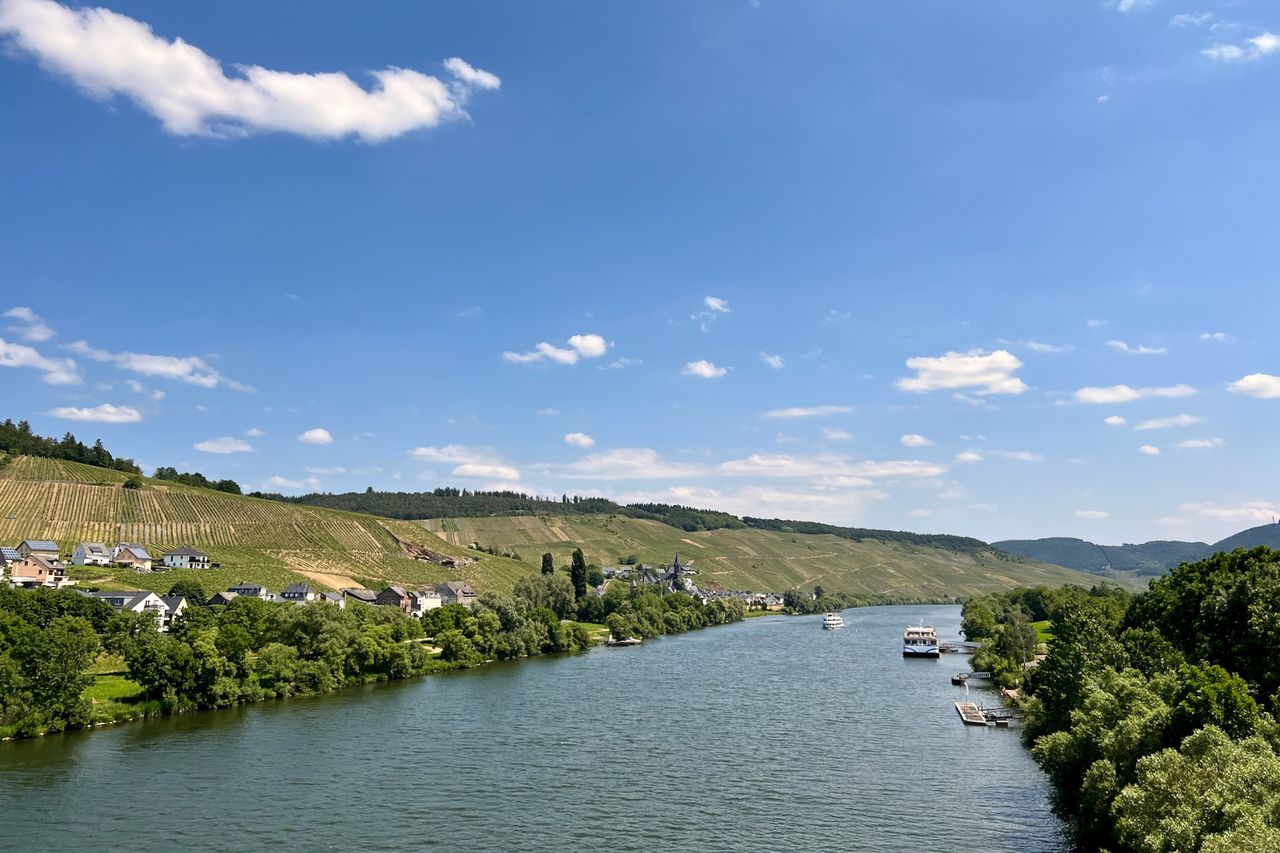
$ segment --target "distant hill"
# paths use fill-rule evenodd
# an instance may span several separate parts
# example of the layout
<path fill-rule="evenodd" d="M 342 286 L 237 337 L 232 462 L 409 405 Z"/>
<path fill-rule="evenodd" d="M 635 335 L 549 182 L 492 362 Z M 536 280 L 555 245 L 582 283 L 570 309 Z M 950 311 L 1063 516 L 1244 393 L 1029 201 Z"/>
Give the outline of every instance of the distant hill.
<path fill-rule="evenodd" d="M 1215 543 L 1156 540 L 1139 544 L 1127 544 L 1116 546 L 1100 545 L 1077 538 L 1055 537 L 1030 540 L 1005 540 L 991 543 L 992 547 L 1029 558 L 1100 575 L 1113 576 L 1118 573 L 1130 573 L 1141 577 L 1161 574 L 1185 562 L 1195 562 L 1218 552 L 1262 546 L 1280 548 L 1280 524 L 1272 523 L 1248 529 Z"/>
<path fill-rule="evenodd" d="M 724 588 L 775 591 L 822 586 L 826 592 L 897 597 L 903 600 L 967 595 L 1025 585 L 1096 584 L 1097 577 L 1001 552 L 975 540 L 964 540 L 964 550 L 908 541 L 906 536 L 930 537 L 899 533 L 897 538 L 855 537 L 853 529 L 819 525 L 811 532 L 800 532 L 803 522 L 777 522 L 777 530 L 751 526 L 689 532 L 650 518 L 637 518 L 621 515 L 548 515 L 438 518 L 419 521 L 421 525 L 454 546 L 475 544 L 503 551 L 518 551 L 526 560 L 550 551 L 558 565 L 567 565 L 573 548 L 581 547 L 588 561 L 605 567 L 631 557 L 652 565 L 667 565 L 677 553 L 698 572 L 694 579 L 699 586 L 717 584 Z"/>

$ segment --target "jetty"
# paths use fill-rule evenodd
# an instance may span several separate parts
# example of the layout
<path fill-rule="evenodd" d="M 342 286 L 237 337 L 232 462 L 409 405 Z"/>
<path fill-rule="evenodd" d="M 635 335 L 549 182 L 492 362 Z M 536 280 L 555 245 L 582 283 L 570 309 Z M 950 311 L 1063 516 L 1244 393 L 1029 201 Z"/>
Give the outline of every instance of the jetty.
<path fill-rule="evenodd" d="M 971 702 L 954 702 L 955 707 L 965 725 L 987 726 L 992 725 L 1003 727 L 1009 726 L 1010 721 L 1020 717 L 1020 712 L 1013 709 L 1003 708 L 982 708 Z"/>

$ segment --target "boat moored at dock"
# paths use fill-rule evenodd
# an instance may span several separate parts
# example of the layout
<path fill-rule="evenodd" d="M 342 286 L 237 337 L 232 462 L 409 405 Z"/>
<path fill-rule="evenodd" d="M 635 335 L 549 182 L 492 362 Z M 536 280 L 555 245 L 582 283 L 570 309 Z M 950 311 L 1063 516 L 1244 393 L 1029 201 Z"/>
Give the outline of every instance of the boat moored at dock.
<path fill-rule="evenodd" d="M 938 637 L 936 629 L 932 626 L 917 625 L 908 627 L 904 633 L 902 644 L 902 657 L 923 657 L 936 658 L 940 656 Z"/>

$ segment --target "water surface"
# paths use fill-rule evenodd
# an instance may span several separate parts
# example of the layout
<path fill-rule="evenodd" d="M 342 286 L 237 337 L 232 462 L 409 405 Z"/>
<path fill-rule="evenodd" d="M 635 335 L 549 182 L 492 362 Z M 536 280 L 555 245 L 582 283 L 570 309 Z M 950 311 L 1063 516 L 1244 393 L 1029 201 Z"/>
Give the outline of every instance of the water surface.
<path fill-rule="evenodd" d="M 845 611 L 846 630 L 824 633 L 818 617 L 770 617 L 649 642 L 641 647 L 525 661 L 320 697 L 123 725 L 90 732 L 0 744 L 0 849 L 28 851 L 344 851 L 348 850 L 659 851 L 1059 851 L 1067 849 L 1047 803 L 1047 784 L 1013 731 L 964 727 L 951 704 L 964 693 L 948 681 L 965 659 L 902 660 L 898 641 L 907 622 L 932 621 L 945 639 L 957 636 L 957 607 L 882 607 Z"/>

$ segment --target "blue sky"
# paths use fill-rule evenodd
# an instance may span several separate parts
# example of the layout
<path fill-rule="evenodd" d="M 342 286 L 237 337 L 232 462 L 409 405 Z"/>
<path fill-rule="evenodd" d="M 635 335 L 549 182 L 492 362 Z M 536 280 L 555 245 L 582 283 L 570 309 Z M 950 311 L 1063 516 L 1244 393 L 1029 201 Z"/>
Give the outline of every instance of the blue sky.
<path fill-rule="evenodd" d="M 118 0 L 105 11 L 42 0 L 0 0 L 0 312 L 0 387 L 7 412 L 46 433 L 101 437 L 114 452 L 273 490 L 425 489 L 443 484 L 679 502 L 751 514 L 999 538 L 1070 534 L 1108 543 L 1170 537 L 1214 540 L 1279 513 L 1275 419 L 1280 415 L 1280 347 L 1275 343 L 1279 116 L 1271 107 L 1280 73 L 1280 5 L 1260 2 L 841 3 L 831 2 L 559 2 L 180 4 Z"/>

